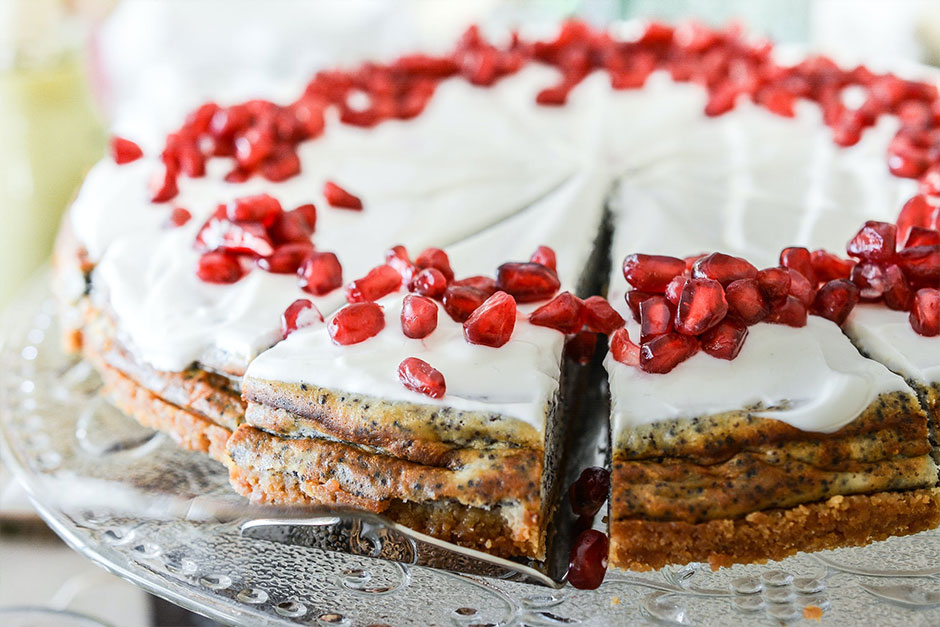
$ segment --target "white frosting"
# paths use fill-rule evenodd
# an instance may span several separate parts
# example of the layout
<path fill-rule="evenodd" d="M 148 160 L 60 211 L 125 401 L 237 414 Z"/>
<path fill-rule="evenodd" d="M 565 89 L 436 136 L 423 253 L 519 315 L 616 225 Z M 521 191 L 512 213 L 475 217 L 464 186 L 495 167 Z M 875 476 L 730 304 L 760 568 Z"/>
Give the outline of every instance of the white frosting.
<path fill-rule="evenodd" d="M 860 304 L 851 313 L 844 326 L 845 331 L 865 353 L 884 364 L 893 371 L 910 380 L 923 384 L 940 382 L 940 336 L 927 337 L 917 334 L 912 328 L 908 319 L 909 313 L 891 310 L 885 307 L 867 304 Z"/>
<path fill-rule="evenodd" d="M 881 393 L 906 389 L 904 382 L 878 362 L 862 358 L 836 325 L 827 320 L 812 315 L 805 327 L 799 328 L 763 323 L 752 326 L 739 355 L 733 360 L 719 360 L 701 352 L 679 365 L 667 375 L 650 374 L 618 362 L 608 355 L 605 361 L 610 376 L 612 432 L 616 434 L 632 427 L 672 419 L 697 417 L 744 409 L 759 404 L 764 408 L 783 407 L 752 412 L 757 416 L 778 419 L 804 431 L 831 433 L 850 423 Z"/>

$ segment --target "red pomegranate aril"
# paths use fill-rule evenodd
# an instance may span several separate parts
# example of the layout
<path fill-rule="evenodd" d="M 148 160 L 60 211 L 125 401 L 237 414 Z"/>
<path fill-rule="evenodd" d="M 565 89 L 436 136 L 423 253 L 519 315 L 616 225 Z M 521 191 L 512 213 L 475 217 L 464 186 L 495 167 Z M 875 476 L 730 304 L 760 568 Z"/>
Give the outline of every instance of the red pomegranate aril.
<path fill-rule="evenodd" d="M 640 340 L 643 344 L 656 336 L 672 332 L 674 311 L 672 306 L 664 296 L 657 295 L 643 301 L 639 306 L 640 318 Z"/>
<path fill-rule="evenodd" d="M 390 266 L 384 264 L 371 269 L 366 276 L 348 283 L 346 290 L 346 299 L 350 303 L 373 302 L 401 288 L 402 279 L 400 274 Z"/>
<path fill-rule="evenodd" d="M 424 338 L 436 329 L 438 318 L 438 305 L 428 297 L 408 293 L 404 298 L 400 316 L 402 329 L 404 336 L 415 339 Z"/>
<path fill-rule="evenodd" d="M 556 269 L 556 255 L 553 249 L 547 246 L 539 246 L 530 258 L 530 262 L 541 264 L 554 272 Z"/>
<path fill-rule="evenodd" d="M 264 160 L 260 169 L 262 176 L 268 180 L 274 182 L 279 182 L 284 181 L 300 173 L 301 169 L 301 163 L 299 157 L 290 146 L 275 149 L 274 153 Z"/>
<path fill-rule="evenodd" d="M 675 321 L 675 329 L 679 334 L 688 335 L 699 335 L 720 322 L 725 316 L 728 310 L 728 304 L 721 284 L 716 280 L 704 278 L 693 278 L 688 281 L 683 289 L 677 309 Z"/>
<path fill-rule="evenodd" d="M 362 200 L 358 197 L 352 194 L 332 181 L 327 181 L 324 186 L 323 190 L 323 194 L 329 205 L 335 208 L 339 208 L 353 210 L 363 210 L 363 205 Z"/>
<path fill-rule="evenodd" d="M 756 279 L 768 301 L 772 306 L 783 302 L 789 294 L 791 279 L 790 274 L 788 269 L 784 267 L 773 267 L 758 271 Z"/>
<path fill-rule="evenodd" d="M 534 325 L 551 328 L 566 334 L 572 334 L 580 331 L 584 324 L 584 307 L 582 301 L 567 291 L 558 295 L 550 301 L 535 310 L 529 317 L 529 322 Z"/>
<path fill-rule="evenodd" d="M 317 322 L 323 322 L 324 318 L 316 306 L 309 299 L 297 299 L 286 309 L 281 318 L 281 323 L 282 339 L 286 339 L 289 335 L 298 329 L 313 325 Z"/>
<path fill-rule="evenodd" d="M 771 307 L 756 279 L 739 279 L 729 284 L 725 289 L 725 296 L 728 303 L 728 309 L 729 315 L 733 315 L 746 325 L 751 325 L 761 321 L 770 313 Z"/>
<path fill-rule="evenodd" d="M 205 175 L 205 157 L 200 150 L 198 146 L 193 143 L 188 143 L 180 147 L 180 151 L 178 157 L 180 170 L 187 176 L 193 178 L 201 177 Z"/>
<path fill-rule="evenodd" d="M 502 291 L 498 291 L 483 302 L 470 316 L 463 324 L 464 336 L 469 343 L 488 346 L 496 348 L 500 347 L 507 343 L 511 337 L 515 324 L 517 311 L 516 302 L 510 294 Z"/>
<path fill-rule="evenodd" d="M 920 195 L 934 197 L 940 196 L 940 164 L 935 164 L 927 169 L 922 175 L 919 180 L 918 190 Z M 901 227 L 901 223 L 899 219 L 899 230 Z"/>
<path fill-rule="evenodd" d="M 442 398 L 446 392 L 446 383 L 442 374 L 425 361 L 414 357 L 409 357 L 402 361 L 398 368 L 399 379 L 406 389 L 437 399 Z"/>
<path fill-rule="evenodd" d="M 881 298 L 884 291 L 884 270 L 882 266 L 874 263 L 862 262 L 854 266 L 850 279 L 860 289 L 860 299 L 866 301 L 873 301 Z"/>
<path fill-rule="evenodd" d="M 806 325 L 808 309 L 806 305 L 800 300 L 793 296 L 788 296 L 786 300 L 780 306 L 775 306 L 771 312 L 764 320 L 764 322 L 787 325 L 793 327 L 802 327 Z"/>
<path fill-rule="evenodd" d="M 925 245 L 906 248 L 898 253 L 897 262 L 912 285 L 919 287 L 932 287 L 940 284 L 940 245 Z"/>
<path fill-rule="evenodd" d="M 214 113 L 209 124 L 209 132 L 212 136 L 220 138 L 230 138 L 237 132 L 241 131 L 247 127 L 251 119 L 251 114 L 245 106 L 241 105 L 237 105 L 231 107 L 221 108 Z"/>
<path fill-rule="evenodd" d="M 311 203 L 305 203 L 288 212 L 289 214 L 297 216 L 304 224 L 311 234 L 316 231 L 317 213 L 315 205 Z"/>
<path fill-rule="evenodd" d="M 626 328 L 623 327 L 616 330 L 610 337 L 609 350 L 614 359 L 619 362 L 629 366 L 639 367 L 640 363 L 640 347 L 632 341 Z"/>
<path fill-rule="evenodd" d="M 713 253 L 697 260 L 692 267 L 691 276 L 695 278 L 706 278 L 716 280 L 724 286 L 740 279 L 754 279 L 757 274 L 757 268 L 742 258 L 732 256 L 721 253 Z"/>
<path fill-rule="evenodd" d="M 645 372 L 657 374 L 664 374 L 669 372 L 682 362 L 688 359 L 698 352 L 700 346 L 697 338 L 677 333 L 661 335 L 641 345 L 640 350 L 640 368 Z"/>
<path fill-rule="evenodd" d="M 110 145 L 112 157 L 117 164 L 121 165 L 135 161 L 143 156 L 143 152 L 137 143 L 121 137 L 116 136 L 111 139 Z"/>
<path fill-rule="evenodd" d="M 314 251 L 314 245 L 309 242 L 297 242 L 284 244 L 275 248 L 274 252 L 270 256 L 259 258 L 257 262 L 258 267 L 270 273 L 283 274 L 292 274 L 296 273 L 306 257 Z"/>
<path fill-rule="evenodd" d="M 850 241 L 847 247 L 847 252 L 851 256 L 868 261 L 879 262 L 889 261 L 895 256 L 897 236 L 897 226 L 886 222 L 868 221 Z"/>
<path fill-rule="evenodd" d="M 213 217 L 209 219 L 196 236 L 196 246 L 198 250 L 208 251 L 215 250 L 222 250 L 234 253 L 239 253 L 262 257 L 270 256 L 274 251 L 273 243 L 264 227 L 258 223 L 247 222 L 237 223 Z"/>
<path fill-rule="evenodd" d="M 308 223 L 306 218 L 295 211 L 289 211 L 278 216 L 274 223 L 268 230 L 272 240 L 277 245 L 282 245 L 290 243 L 311 244 L 311 240 L 312 230 L 308 227 Z"/>
<path fill-rule="evenodd" d="M 886 306 L 891 309 L 902 311 L 907 311 L 909 310 L 913 300 L 914 293 L 902 270 L 899 266 L 893 264 L 885 268 L 884 273 L 884 289 L 882 297 Z"/>
<path fill-rule="evenodd" d="M 243 277 L 245 273 L 236 255 L 221 251 L 210 251 L 200 256 L 196 272 L 198 277 L 205 282 L 223 284 L 235 283 Z"/>
<path fill-rule="evenodd" d="M 314 252 L 304 260 L 297 272 L 299 277 L 299 286 L 306 292 L 319 296 L 324 295 L 342 286 L 342 267 L 336 255 L 331 252 Z"/>
<path fill-rule="evenodd" d="M 238 198 L 226 205 L 226 214 L 229 220 L 243 222 L 256 222 L 261 224 L 266 228 L 270 228 L 283 212 L 282 206 L 278 200 L 267 194 L 256 195 Z"/>
<path fill-rule="evenodd" d="M 450 285 L 443 294 L 442 303 L 445 311 L 454 321 L 462 323 L 466 321 L 471 315 L 489 296 L 484 292 L 476 288 L 469 286 Z"/>
<path fill-rule="evenodd" d="M 592 296 L 583 301 L 584 307 L 584 323 L 589 331 L 609 335 L 624 325 L 624 320 L 620 315 L 610 304 L 607 300 L 599 296 Z"/>
<path fill-rule="evenodd" d="M 409 291 L 436 299 L 440 299 L 443 295 L 447 287 L 447 280 L 441 272 L 435 268 L 425 268 L 417 273 L 408 284 Z"/>
<path fill-rule="evenodd" d="M 733 360 L 739 353 L 748 334 L 747 326 L 736 320 L 726 319 L 702 335 L 700 339 L 702 351 L 718 359 Z"/>
<path fill-rule="evenodd" d="M 940 335 L 940 290 L 933 288 L 922 288 L 915 293 L 912 307 L 909 316 L 909 321 L 914 331 L 921 335 L 929 337 Z"/>
<path fill-rule="evenodd" d="M 348 345 L 360 343 L 378 334 L 385 326 L 384 312 L 380 306 L 371 302 L 350 304 L 339 310 L 328 323 L 328 331 L 334 343 L 341 345 Z"/>
<path fill-rule="evenodd" d="M 394 268 L 402 276 L 402 284 L 409 285 L 417 269 L 411 261 L 405 246 L 397 245 L 385 252 L 385 256 L 386 264 Z"/>
<path fill-rule="evenodd" d="M 657 295 L 656 293 L 639 291 L 640 290 L 631 290 L 625 294 L 625 300 L 632 313 L 634 320 L 638 322 L 640 321 L 640 304 L 647 299 Z"/>
<path fill-rule="evenodd" d="M 940 245 L 940 231 L 934 229 L 916 226 L 910 228 L 904 243 L 904 249 L 922 246 L 927 246 Z"/>
<path fill-rule="evenodd" d="M 154 173 L 149 181 L 149 189 L 151 197 L 151 201 L 155 203 L 160 203 L 168 201 L 175 197 L 178 193 L 177 180 L 177 173 L 175 169 L 169 166 L 163 165 Z"/>
<path fill-rule="evenodd" d="M 497 270 L 497 283 L 500 289 L 514 297 L 518 302 L 525 303 L 548 299 L 556 293 L 560 286 L 557 276 L 553 271 L 540 264 L 530 262 L 526 263 L 503 263 Z"/>
<path fill-rule="evenodd" d="M 811 252 L 811 263 L 816 276 L 817 282 L 825 282 L 837 279 L 848 279 L 855 264 L 855 261 L 843 259 L 822 249 Z"/>
<path fill-rule="evenodd" d="M 676 276 L 682 274 L 686 271 L 686 261 L 673 257 L 657 255 L 633 254 L 626 257 L 623 262 L 623 274 L 628 283 L 638 290 L 648 292 L 663 293 L 671 280 Z"/>
<path fill-rule="evenodd" d="M 449 283 L 454 277 L 454 273 L 451 267 L 448 256 L 445 251 L 439 248 L 427 248 L 419 254 L 414 263 L 417 269 L 434 268 L 440 271 Z"/>
<path fill-rule="evenodd" d="M 801 247 L 790 247 L 782 250 L 779 259 L 780 265 L 801 274 L 809 282 L 812 287 L 816 286 L 818 279 L 812 261 L 812 256 L 808 249 Z"/>
<path fill-rule="evenodd" d="M 495 280 L 489 277 L 478 275 L 452 281 L 449 285 L 457 287 L 472 287 L 482 292 L 488 297 L 500 289 Z"/>
<path fill-rule="evenodd" d="M 598 588 L 603 581 L 607 570 L 609 546 L 609 540 L 603 532 L 593 529 L 586 529 L 576 539 L 569 555 L 569 566 L 567 574 L 567 582 L 577 589 L 590 590 Z"/>
<path fill-rule="evenodd" d="M 564 351 L 566 359 L 570 360 L 582 365 L 587 365 L 592 361 L 595 351 L 597 343 L 597 333 L 589 331 L 581 331 L 567 339 Z"/>
<path fill-rule="evenodd" d="M 598 467 L 590 467 L 583 470 L 576 481 L 569 487 L 568 495 L 572 511 L 579 516 L 595 516 L 608 497 L 610 490 L 610 474 L 606 469 Z"/>
<path fill-rule="evenodd" d="M 666 287 L 665 292 L 666 299 L 675 306 L 677 306 L 683 289 L 690 277 L 684 274 L 680 274 L 673 278 Z"/>
<path fill-rule="evenodd" d="M 810 282 L 802 273 L 791 268 L 789 269 L 790 275 L 790 288 L 789 295 L 795 297 L 807 307 L 810 307 L 815 297 L 815 284 Z"/>
<path fill-rule="evenodd" d="M 270 129 L 264 129 L 257 127 L 251 127 L 243 134 L 235 137 L 235 157 L 240 167 L 250 170 L 256 169 L 263 159 L 273 152 L 275 145 L 275 139 Z"/>
<path fill-rule="evenodd" d="M 847 279 L 833 279 L 822 285 L 817 291 L 812 308 L 812 313 L 830 320 L 838 325 L 842 325 L 859 300 L 859 290 L 857 286 Z"/>
<path fill-rule="evenodd" d="M 172 210 L 168 220 L 168 224 L 174 227 L 180 227 L 188 223 L 192 216 L 191 212 L 184 208 L 178 207 Z"/>

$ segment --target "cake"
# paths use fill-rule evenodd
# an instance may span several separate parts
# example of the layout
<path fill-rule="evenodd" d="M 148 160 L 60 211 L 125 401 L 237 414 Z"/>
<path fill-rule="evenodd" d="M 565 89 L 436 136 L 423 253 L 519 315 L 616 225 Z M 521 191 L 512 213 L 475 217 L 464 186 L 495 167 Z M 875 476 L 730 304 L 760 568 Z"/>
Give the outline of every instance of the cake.
<path fill-rule="evenodd" d="M 575 406 L 597 341 L 610 334 L 611 562 L 640 569 L 704 559 L 716 565 L 779 558 L 796 551 L 859 544 L 940 524 L 935 461 L 938 359 L 934 299 L 940 284 L 937 233 L 937 86 L 858 68 L 843 70 L 823 56 L 784 63 L 770 44 L 733 29 L 653 24 L 604 32 L 570 21 L 551 39 L 489 39 L 472 27 L 446 55 L 417 54 L 347 70 L 320 71 L 294 103 L 203 104 L 154 151 L 116 137 L 110 158 L 95 166 L 63 223 L 54 262 L 66 344 L 96 365 L 112 403 L 140 421 L 227 465 L 235 489 L 255 502 L 342 505 L 372 510 L 432 536 L 504 556 L 544 557 L 549 548 L 566 432 L 583 416 Z M 734 311 L 682 332 L 665 283 L 685 273 Z M 629 293 L 621 261 L 673 254 L 667 281 Z M 747 322 L 742 307 L 757 298 L 757 267 L 786 277 L 788 287 Z M 744 288 L 713 280 L 706 264 L 754 268 Z M 874 246 L 887 229 L 914 229 L 917 244 Z M 650 366 L 659 344 L 686 347 L 674 364 Z M 648 300 L 645 327 L 638 328 L 631 309 Z M 727 334 L 698 354 L 706 330 Z M 914 196 L 917 220 L 897 213 Z M 907 323 L 902 342 L 891 329 Z"/>

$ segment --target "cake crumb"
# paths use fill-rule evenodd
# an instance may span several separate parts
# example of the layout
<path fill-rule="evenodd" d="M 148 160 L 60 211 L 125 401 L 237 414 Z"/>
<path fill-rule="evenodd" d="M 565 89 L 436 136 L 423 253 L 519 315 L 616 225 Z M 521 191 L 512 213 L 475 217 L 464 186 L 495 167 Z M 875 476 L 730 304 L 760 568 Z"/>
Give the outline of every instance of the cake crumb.
<path fill-rule="evenodd" d="M 610 603 L 611 606 L 615 606 L 620 604 L 620 598 L 616 596 L 615 596 L 611 598 Z"/>
<path fill-rule="evenodd" d="M 802 613 L 803 617 L 807 619 L 819 621 L 822 617 L 824 613 L 824 610 L 818 606 L 814 605 L 809 605 L 804 607 Z"/>

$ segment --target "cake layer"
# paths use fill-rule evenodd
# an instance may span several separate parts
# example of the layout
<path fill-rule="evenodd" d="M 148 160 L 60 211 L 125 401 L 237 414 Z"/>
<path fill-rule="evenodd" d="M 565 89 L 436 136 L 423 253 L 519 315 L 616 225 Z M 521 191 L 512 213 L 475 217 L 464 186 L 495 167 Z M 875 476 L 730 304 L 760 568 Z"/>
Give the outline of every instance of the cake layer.
<path fill-rule="evenodd" d="M 668 565 L 707 561 L 714 569 L 734 564 L 780 560 L 802 551 L 807 552 L 850 546 L 861 546 L 893 536 L 905 536 L 940 526 L 940 488 L 896 492 L 882 492 L 869 495 L 835 496 L 825 501 L 801 505 L 788 509 L 778 509 L 752 513 L 742 518 L 715 520 L 701 523 L 622 520 L 611 522 L 610 559 L 612 563 L 633 570 L 654 570 Z"/>

